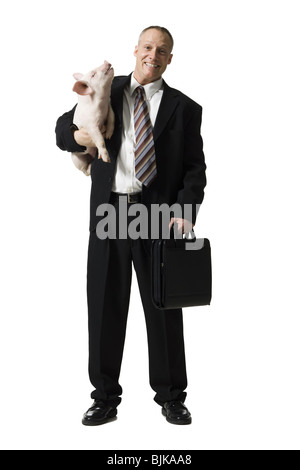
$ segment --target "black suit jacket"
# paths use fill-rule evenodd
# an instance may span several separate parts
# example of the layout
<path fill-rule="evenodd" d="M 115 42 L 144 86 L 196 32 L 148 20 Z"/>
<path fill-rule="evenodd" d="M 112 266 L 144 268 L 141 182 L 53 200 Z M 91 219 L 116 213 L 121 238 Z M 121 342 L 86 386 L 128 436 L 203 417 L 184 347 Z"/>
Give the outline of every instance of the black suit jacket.
<path fill-rule="evenodd" d="M 202 108 L 196 103 L 178 90 L 171 88 L 164 81 L 164 91 L 153 131 L 155 144 L 157 171 L 157 177 L 151 185 L 147 188 L 143 186 L 142 195 L 142 203 L 149 207 L 152 204 L 166 204 L 171 205 L 178 202 L 183 208 L 184 203 L 193 205 L 192 223 L 195 223 L 197 214 L 197 205 L 202 203 L 206 181 L 205 172 L 206 168 L 203 151 L 203 144 L 200 132 L 202 113 Z M 106 163 L 101 159 L 95 159 L 92 165 L 91 172 L 92 185 L 91 190 L 90 219 L 90 230 L 94 230 L 98 221 L 96 214 L 97 207 L 101 204 L 109 202 L 112 185 L 116 167 L 116 162 L 121 143 L 122 131 L 123 97 L 124 89 L 130 82 L 131 76 L 119 76 L 114 78 L 111 91 L 111 101 L 115 116 L 115 128 L 112 138 L 106 141 L 106 146 L 112 163 Z M 75 142 L 71 128 L 75 107 L 70 112 L 66 113 L 58 119 L 56 127 L 57 144 L 60 149 L 75 152 L 85 151 L 85 147 L 81 147 Z"/>

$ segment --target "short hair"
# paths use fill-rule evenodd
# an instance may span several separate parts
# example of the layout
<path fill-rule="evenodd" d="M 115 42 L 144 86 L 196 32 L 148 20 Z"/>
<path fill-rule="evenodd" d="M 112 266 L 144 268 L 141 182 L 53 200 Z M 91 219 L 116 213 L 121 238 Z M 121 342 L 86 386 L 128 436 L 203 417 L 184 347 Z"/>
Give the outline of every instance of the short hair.
<path fill-rule="evenodd" d="M 171 34 L 167 28 L 159 26 L 150 26 L 146 28 L 140 33 L 139 39 L 139 43 L 140 42 L 142 35 L 147 31 L 151 29 L 155 29 L 168 36 L 171 42 L 171 50 L 173 49 L 174 45 L 174 40 Z"/>

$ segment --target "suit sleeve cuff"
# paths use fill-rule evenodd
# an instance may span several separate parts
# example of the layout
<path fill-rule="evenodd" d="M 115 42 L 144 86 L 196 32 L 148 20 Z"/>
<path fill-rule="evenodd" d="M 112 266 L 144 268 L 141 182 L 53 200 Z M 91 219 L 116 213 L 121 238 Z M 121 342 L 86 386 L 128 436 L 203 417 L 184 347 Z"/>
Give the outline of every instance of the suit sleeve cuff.
<path fill-rule="evenodd" d="M 70 152 L 83 152 L 87 151 L 85 146 L 81 146 L 76 142 L 74 138 L 74 134 L 75 130 L 78 130 L 78 127 L 76 125 L 72 124 L 71 126 L 65 128 L 64 134 L 64 138 L 65 148 Z"/>

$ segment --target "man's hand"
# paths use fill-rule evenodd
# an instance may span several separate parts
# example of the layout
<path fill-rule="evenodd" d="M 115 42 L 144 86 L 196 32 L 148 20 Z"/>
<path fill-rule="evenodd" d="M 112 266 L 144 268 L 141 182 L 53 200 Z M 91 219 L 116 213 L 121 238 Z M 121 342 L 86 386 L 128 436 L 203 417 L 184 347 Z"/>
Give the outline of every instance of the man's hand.
<path fill-rule="evenodd" d="M 85 128 L 81 128 L 81 129 L 75 131 L 74 134 L 74 138 L 75 140 L 79 145 L 87 147 L 87 148 L 92 147 L 96 147 L 96 146 L 91 137 Z M 106 136 L 106 126 L 107 125 L 103 124 L 100 130 L 104 139 Z"/>
<path fill-rule="evenodd" d="M 81 146 L 84 146 L 88 148 L 91 147 L 96 147 L 88 132 L 87 132 L 85 128 L 81 128 L 81 129 L 75 131 L 74 134 L 74 138 L 77 143 Z"/>
<path fill-rule="evenodd" d="M 178 232 L 182 234 L 191 232 L 193 228 L 194 225 L 189 221 L 185 219 L 177 218 L 172 218 L 170 221 L 169 228 L 170 230 L 174 223 L 176 223 Z"/>

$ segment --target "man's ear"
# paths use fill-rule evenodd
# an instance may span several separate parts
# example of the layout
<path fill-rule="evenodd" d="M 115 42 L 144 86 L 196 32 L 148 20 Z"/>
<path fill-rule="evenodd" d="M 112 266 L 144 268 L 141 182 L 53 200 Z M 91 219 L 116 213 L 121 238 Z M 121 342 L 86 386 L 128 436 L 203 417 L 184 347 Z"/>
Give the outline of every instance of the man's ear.
<path fill-rule="evenodd" d="M 136 58 L 138 50 L 138 46 L 135 46 L 134 55 Z"/>
<path fill-rule="evenodd" d="M 173 53 L 172 55 L 171 53 L 168 61 L 168 66 L 171 62 L 173 57 Z"/>
<path fill-rule="evenodd" d="M 90 87 L 88 82 L 81 80 L 77 80 L 79 81 L 76 81 L 73 87 L 73 91 L 80 95 L 89 95 L 93 93 L 93 89 Z"/>

